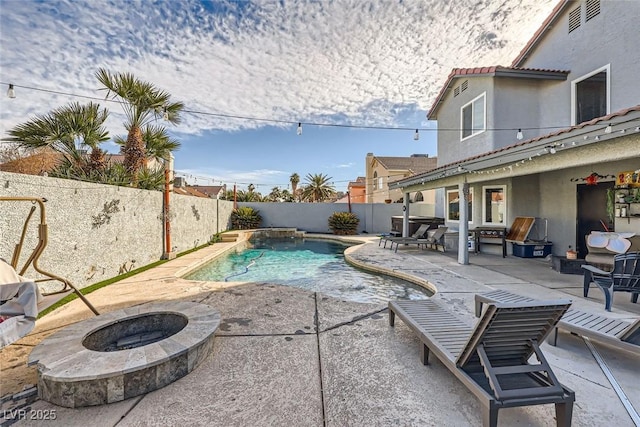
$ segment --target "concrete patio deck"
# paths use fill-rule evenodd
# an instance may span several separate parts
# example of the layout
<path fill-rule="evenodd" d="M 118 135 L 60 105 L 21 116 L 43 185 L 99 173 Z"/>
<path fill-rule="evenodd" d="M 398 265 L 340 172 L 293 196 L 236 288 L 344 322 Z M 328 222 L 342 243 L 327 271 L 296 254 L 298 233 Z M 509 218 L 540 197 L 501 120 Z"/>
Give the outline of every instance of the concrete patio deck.
<path fill-rule="evenodd" d="M 62 327 L 93 315 L 78 299 L 37 321 L 36 331 L 0 352 L 0 391 L 3 413 L 2 425 L 41 425 L 144 426 L 149 425 L 272 426 L 471 426 L 481 425 L 481 408 L 474 396 L 437 360 L 427 367 L 420 364 L 419 341 L 401 321 L 389 328 L 386 304 L 364 304 L 342 301 L 314 292 L 267 284 L 195 282 L 179 278 L 184 273 L 231 248 L 233 243 L 218 243 L 91 293 L 88 298 L 101 313 L 156 300 L 185 300 L 209 304 L 219 311 L 223 319 L 216 336 L 212 354 L 190 374 L 159 390 L 118 403 L 78 409 L 62 408 L 19 392 L 36 384 L 36 368 L 25 366 L 28 354 L 37 343 Z M 458 265 L 455 254 L 401 247 L 397 253 L 378 247 L 375 236 L 358 236 L 365 244 L 346 251 L 351 261 L 379 271 L 414 277 L 438 289 L 434 297 L 444 300 L 451 309 L 473 321 L 474 294 L 493 289 L 503 289 L 543 299 L 570 297 L 576 308 L 605 314 L 602 293 L 594 288 L 587 299 L 582 298 L 582 277 L 554 272 L 545 260 L 471 254 L 469 265 Z M 573 420 L 575 426 L 636 425 L 582 338 L 561 332 L 557 348 L 543 343 L 542 348 L 560 381 L 576 392 Z M 636 411 L 640 410 L 639 356 L 592 341 Z M 544 426 L 555 424 L 553 405 L 500 410 L 499 425 Z M 616 295 L 610 316 L 630 319 L 640 317 L 640 304 L 630 304 L 628 294 Z M 55 414 L 55 420 L 42 420 L 43 414 Z"/>

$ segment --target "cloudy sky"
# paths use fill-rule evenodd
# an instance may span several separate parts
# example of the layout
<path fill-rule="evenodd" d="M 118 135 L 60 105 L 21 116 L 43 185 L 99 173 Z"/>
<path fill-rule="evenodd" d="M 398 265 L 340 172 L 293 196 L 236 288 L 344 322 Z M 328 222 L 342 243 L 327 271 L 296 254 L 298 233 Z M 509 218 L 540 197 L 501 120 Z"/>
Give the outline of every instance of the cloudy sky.
<path fill-rule="evenodd" d="M 182 124 L 169 130 L 183 145 L 176 156 L 176 169 L 191 184 L 255 184 L 264 195 L 275 186 L 286 188 L 291 174 L 323 173 L 331 177 L 337 190 L 345 190 L 348 181 L 364 175 L 366 153 L 384 156 L 406 156 L 416 152 L 436 156 L 435 125 L 424 117 L 452 68 L 510 64 L 554 7 L 558 0 L 346 0 L 216 1 L 190 0 L 116 0 L 64 1 L 0 0 L 0 132 L 3 138 L 12 126 L 72 101 L 89 102 L 78 96 L 105 97 L 94 75 L 100 66 L 114 72 L 130 72 L 172 94 L 172 98 L 186 103 Z M 101 103 L 110 110 L 109 128 L 111 135 L 122 135 L 124 118 L 119 104 Z M 9 99 L 5 95 L 9 82 L 16 86 L 17 98 Z M 401 130 L 360 129 L 364 127 L 405 128 Z M 303 135 L 296 135 L 297 122 L 303 122 Z M 420 141 L 413 141 L 414 128 L 420 128 Z M 117 147 L 109 142 L 103 148 L 117 153 Z"/>

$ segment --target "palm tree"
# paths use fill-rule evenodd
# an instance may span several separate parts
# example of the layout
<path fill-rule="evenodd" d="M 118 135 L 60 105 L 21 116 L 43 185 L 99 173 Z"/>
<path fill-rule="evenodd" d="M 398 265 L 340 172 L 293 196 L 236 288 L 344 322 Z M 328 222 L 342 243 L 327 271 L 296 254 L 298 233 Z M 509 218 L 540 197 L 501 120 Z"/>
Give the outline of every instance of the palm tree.
<path fill-rule="evenodd" d="M 2 141 L 15 143 L 22 148 L 31 149 L 47 147 L 61 154 L 69 165 L 77 171 L 99 171 L 105 168 L 104 152 L 99 147 L 101 143 L 110 139 L 104 125 L 109 113 L 106 109 L 101 109 L 99 104 L 90 103 L 84 106 L 78 103 L 71 103 L 52 111 L 46 115 L 38 116 L 9 130 L 9 137 Z M 88 162 L 85 156 L 83 147 L 92 148 Z"/>
<path fill-rule="evenodd" d="M 336 194 L 335 188 L 329 183 L 332 178 L 322 174 L 309 174 L 305 177 L 306 181 L 306 184 L 302 192 L 302 196 L 303 200 L 315 202 L 320 202 Z"/>
<path fill-rule="evenodd" d="M 290 181 L 292 189 L 292 191 L 291 192 L 295 199 L 295 197 L 298 183 L 300 182 L 300 178 L 298 174 L 294 172 L 290 177 Z"/>
<path fill-rule="evenodd" d="M 152 84 L 138 79 L 130 73 L 111 73 L 101 67 L 96 74 L 96 78 L 108 90 L 107 97 L 121 102 L 127 118 L 125 125 L 128 133 L 122 152 L 125 156 L 124 165 L 132 177 L 133 184 L 137 185 L 138 171 L 143 168 L 149 155 L 144 137 L 145 132 L 156 133 L 150 128 L 151 122 L 163 117 L 172 124 L 180 124 L 180 113 L 184 107 L 183 102 L 170 102 L 170 94 L 157 88 Z M 165 128 L 158 127 L 154 130 L 160 132 L 168 140 Z"/>
<path fill-rule="evenodd" d="M 275 188 L 274 186 L 268 196 L 266 196 L 266 200 L 273 202 L 277 202 L 281 201 L 283 197 L 283 193 L 280 189 L 280 188 L 276 186 Z"/>

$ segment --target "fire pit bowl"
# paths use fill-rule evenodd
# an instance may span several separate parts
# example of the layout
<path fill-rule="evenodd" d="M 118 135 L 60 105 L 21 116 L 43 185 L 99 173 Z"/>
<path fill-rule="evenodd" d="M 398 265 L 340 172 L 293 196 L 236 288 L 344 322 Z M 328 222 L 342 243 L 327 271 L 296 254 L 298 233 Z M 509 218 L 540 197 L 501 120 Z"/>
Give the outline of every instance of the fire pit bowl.
<path fill-rule="evenodd" d="M 117 402 L 158 389 L 188 374 L 211 352 L 214 334 L 220 323 L 220 313 L 207 305 L 183 301 L 169 301 L 145 304 L 116 311 L 85 320 L 69 326 L 45 339 L 31 351 L 28 364 L 38 364 L 38 394 L 40 398 L 60 406 L 75 408 Z"/>

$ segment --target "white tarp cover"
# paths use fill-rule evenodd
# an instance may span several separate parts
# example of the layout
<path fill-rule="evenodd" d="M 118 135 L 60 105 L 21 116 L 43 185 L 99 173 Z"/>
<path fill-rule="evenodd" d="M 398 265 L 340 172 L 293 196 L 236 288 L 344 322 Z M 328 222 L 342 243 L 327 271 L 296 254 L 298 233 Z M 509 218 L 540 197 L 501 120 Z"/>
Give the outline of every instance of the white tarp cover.
<path fill-rule="evenodd" d="M 27 334 L 33 330 L 38 313 L 38 304 L 42 298 L 37 285 L 33 282 L 18 275 L 11 265 L 0 259 L 0 317 L 2 321 L 0 324 L 0 349 L 14 342 Z"/>

